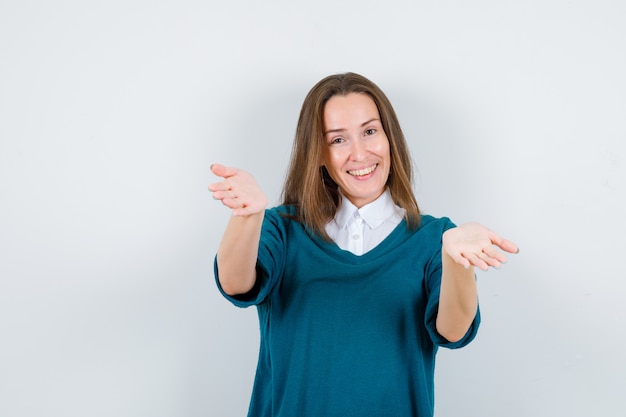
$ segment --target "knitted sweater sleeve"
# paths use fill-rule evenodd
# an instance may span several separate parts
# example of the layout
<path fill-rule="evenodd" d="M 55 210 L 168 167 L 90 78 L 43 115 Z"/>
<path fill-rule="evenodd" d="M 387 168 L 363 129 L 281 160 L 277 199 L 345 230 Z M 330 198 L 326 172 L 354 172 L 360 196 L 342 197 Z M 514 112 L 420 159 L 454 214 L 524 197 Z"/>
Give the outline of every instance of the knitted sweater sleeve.
<path fill-rule="evenodd" d="M 441 237 L 446 230 L 455 227 L 454 223 L 447 218 L 443 218 L 439 221 L 430 223 L 427 227 L 432 227 L 433 229 L 430 234 L 437 248 L 434 252 L 427 266 L 425 279 L 426 285 L 426 291 L 428 295 L 425 316 L 425 326 L 433 343 L 438 346 L 451 349 L 455 349 L 463 347 L 470 343 L 476 336 L 480 322 L 480 310 L 478 309 L 474 320 L 463 338 L 456 342 L 450 342 L 438 333 L 436 327 L 436 322 L 439 304 L 440 290 L 442 273 L 441 248 L 442 244 Z"/>
<path fill-rule="evenodd" d="M 216 255 L 214 263 L 214 273 L 218 289 L 225 298 L 235 305 L 243 308 L 261 304 L 265 301 L 282 277 L 284 266 L 286 251 L 286 229 L 288 221 L 285 217 L 280 215 L 280 209 L 275 208 L 266 210 L 262 228 L 257 260 L 257 276 L 254 288 L 248 293 L 231 296 L 225 293 L 222 288 L 219 281 L 219 271 Z"/>

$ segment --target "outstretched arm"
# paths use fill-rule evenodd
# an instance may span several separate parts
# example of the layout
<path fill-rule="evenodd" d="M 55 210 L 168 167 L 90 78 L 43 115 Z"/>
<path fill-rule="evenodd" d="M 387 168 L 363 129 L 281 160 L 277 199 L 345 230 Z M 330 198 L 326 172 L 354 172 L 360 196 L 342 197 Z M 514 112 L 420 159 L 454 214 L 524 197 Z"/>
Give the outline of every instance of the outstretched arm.
<path fill-rule="evenodd" d="M 252 290 L 256 281 L 256 264 L 261 230 L 267 199 L 254 178 L 245 171 L 217 164 L 212 164 L 211 169 L 214 174 L 224 179 L 222 181 L 209 185 L 209 190 L 213 192 L 213 198 L 221 200 L 223 204 L 231 209 L 233 214 L 228 223 L 218 248 L 217 259 L 219 270 L 219 281 L 224 292 L 230 295 L 244 294 Z"/>
<path fill-rule="evenodd" d="M 507 259 L 501 251 L 516 253 L 520 250 L 514 243 L 503 238 L 487 228 L 477 223 L 468 223 L 446 231 L 443 235 L 442 258 L 442 277 L 440 293 L 439 308 L 437 319 L 437 331 L 448 340 L 452 342 L 458 341 L 465 335 L 475 316 L 478 306 L 477 289 L 474 274 L 474 266 L 486 271 L 490 267 L 499 268 Z"/>

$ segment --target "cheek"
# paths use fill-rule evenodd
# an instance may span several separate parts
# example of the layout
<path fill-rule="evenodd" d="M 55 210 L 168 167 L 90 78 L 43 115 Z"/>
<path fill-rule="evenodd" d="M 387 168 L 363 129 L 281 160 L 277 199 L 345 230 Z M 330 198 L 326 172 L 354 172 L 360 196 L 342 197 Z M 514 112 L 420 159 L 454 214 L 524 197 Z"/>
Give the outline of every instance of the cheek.
<path fill-rule="evenodd" d="M 328 170 L 340 170 L 342 165 L 343 160 L 341 152 L 335 150 L 329 151 L 325 153 L 324 158 L 326 166 Z"/>
<path fill-rule="evenodd" d="M 390 159 L 390 148 L 389 143 L 387 139 L 383 140 L 385 141 L 380 141 L 377 145 L 375 149 L 375 153 L 379 155 L 382 158 L 388 160 Z"/>

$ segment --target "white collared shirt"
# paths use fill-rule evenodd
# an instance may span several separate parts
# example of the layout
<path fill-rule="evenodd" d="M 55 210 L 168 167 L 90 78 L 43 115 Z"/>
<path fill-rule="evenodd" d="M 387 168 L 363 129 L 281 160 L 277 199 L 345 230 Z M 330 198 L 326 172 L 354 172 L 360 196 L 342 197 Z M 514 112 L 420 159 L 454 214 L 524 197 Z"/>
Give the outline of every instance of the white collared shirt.
<path fill-rule="evenodd" d="M 341 249 L 349 251 L 356 255 L 361 255 L 373 249 L 389 235 L 403 219 L 405 210 L 399 207 L 393 202 L 388 188 L 378 199 L 360 208 L 355 207 L 341 192 L 341 201 L 334 218 L 325 227 L 325 231 L 329 236 Z"/>

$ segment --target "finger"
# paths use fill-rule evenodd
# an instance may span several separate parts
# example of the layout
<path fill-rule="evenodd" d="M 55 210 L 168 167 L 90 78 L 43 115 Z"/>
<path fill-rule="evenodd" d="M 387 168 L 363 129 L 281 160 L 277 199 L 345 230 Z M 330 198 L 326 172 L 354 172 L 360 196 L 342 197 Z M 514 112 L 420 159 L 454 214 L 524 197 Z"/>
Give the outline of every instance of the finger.
<path fill-rule="evenodd" d="M 503 250 L 509 253 L 515 254 L 519 253 L 519 249 L 517 245 L 514 243 L 506 239 L 502 239 L 502 240 L 498 246 L 499 247 Z"/>
<path fill-rule="evenodd" d="M 483 249 L 481 258 L 491 266 L 497 267 L 498 269 L 501 265 L 507 261 L 506 257 L 499 251 L 494 247 L 488 247 Z"/>
<path fill-rule="evenodd" d="M 219 191 L 227 191 L 232 189 L 232 186 L 229 182 L 225 181 L 221 181 L 223 182 L 219 182 L 211 184 L 208 187 L 209 190 L 214 192 Z"/>
<path fill-rule="evenodd" d="M 244 206 L 240 208 L 233 209 L 232 214 L 236 216 L 240 216 L 244 217 L 254 213 L 246 206 Z"/>
<path fill-rule="evenodd" d="M 451 250 L 445 250 L 446 254 L 456 263 L 462 266 L 467 269 L 471 266 L 470 261 L 465 257 L 463 253 L 457 251 Z"/>
<path fill-rule="evenodd" d="M 217 190 L 213 192 L 213 197 L 217 199 L 224 200 L 222 199 L 228 198 L 232 200 L 240 199 L 246 195 L 242 193 L 228 184 L 223 185 Z M 242 200 L 239 200 L 240 205 Z"/>
<path fill-rule="evenodd" d="M 503 239 L 501 239 L 497 241 L 492 241 L 494 245 L 495 245 L 504 251 L 509 253 L 516 254 L 519 252 L 519 248 L 512 242 L 506 239 L 501 238 Z"/>
<path fill-rule="evenodd" d="M 489 267 L 494 267 L 492 268 L 500 269 L 502 265 L 502 262 L 495 258 L 493 258 L 483 253 L 484 254 L 478 254 L 477 256 L 486 266 L 486 268 L 480 268 L 484 270 L 485 270 Z"/>
<path fill-rule="evenodd" d="M 494 232 L 490 230 L 490 238 L 493 244 L 497 246 L 506 252 L 515 254 L 519 252 L 519 248 L 512 242 L 500 236 Z"/>
<path fill-rule="evenodd" d="M 213 173 L 218 176 L 225 178 L 227 178 L 237 174 L 240 171 L 236 168 L 232 167 L 227 167 L 223 165 L 217 163 L 213 164 L 212 164 L 210 168 Z"/>
<path fill-rule="evenodd" d="M 467 256 L 467 260 L 468 260 L 470 264 L 484 271 L 487 271 L 490 265 L 478 255 L 470 255 L 472 256 Z"/>
<path fill-rule="evenodd" d="M 233 198 L 235 197 L 227 190 L 220 190 L 213 192 L 213 193 L 212 197 L 217 200 L 223 200 L 226 198 L 234 199 Z"/>
<path fill-rule="evenodd" d="M 230 198 L 222 201 L 226 201 L 228 207 L 232 209 L 232 214 L 235 216 L 240 216 L 244 217 L 256 213 L 252 209 L 252 207 L 236 198 Z"/>
<path fill-rule="evenodd" d="M 242 202 L 235 198 L 230 197 L 226 197 L 220 199 L 225 206 L 233 210 L 233 211 L 236 210 L 240 209 L 244 207 L 244 203 L 243 205 Z"/>

